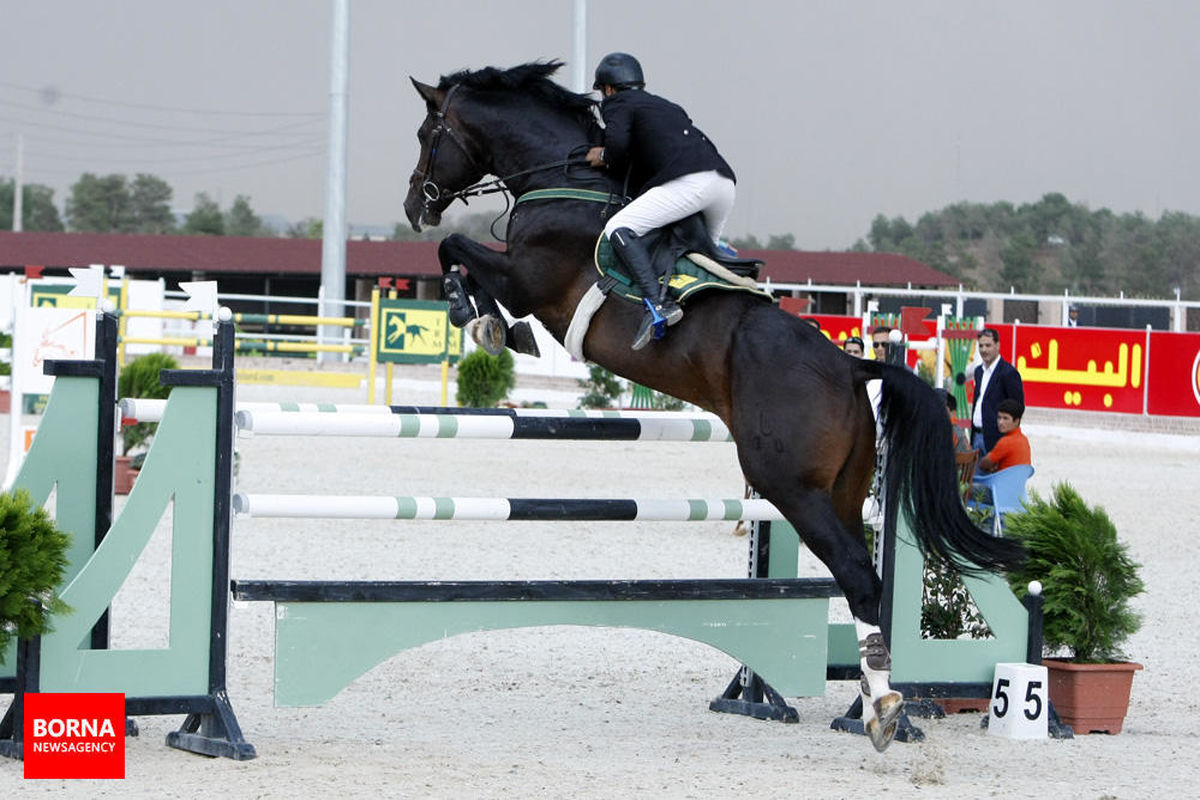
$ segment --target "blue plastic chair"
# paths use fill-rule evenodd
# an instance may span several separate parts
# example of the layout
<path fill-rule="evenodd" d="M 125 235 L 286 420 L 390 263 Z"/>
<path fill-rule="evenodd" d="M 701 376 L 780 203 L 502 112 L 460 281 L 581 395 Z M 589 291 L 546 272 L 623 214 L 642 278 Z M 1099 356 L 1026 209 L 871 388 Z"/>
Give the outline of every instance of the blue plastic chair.
<path fill-rule="evenodd" d="M 1032 465 L 1018 465 L 991 473 L 977 473 L 972 482 L 972 488 L 983 487 L 990 489 L 992 501 L 988 503 L 973 497 L 969 504 L 970 508 L 990 508 L 993 516 L 993 533 L 998 536 L 1002 534 L 1004 514 L 1014 511 L 1021 511 L 1028 498 L 1025 485 L 1034 472 Z"/>

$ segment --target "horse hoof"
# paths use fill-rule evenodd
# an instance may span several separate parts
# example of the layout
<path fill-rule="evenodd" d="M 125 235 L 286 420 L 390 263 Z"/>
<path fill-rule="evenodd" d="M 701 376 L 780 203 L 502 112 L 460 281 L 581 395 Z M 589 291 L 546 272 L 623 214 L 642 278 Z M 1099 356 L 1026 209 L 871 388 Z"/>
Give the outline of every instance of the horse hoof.
<path fill-rule="evenodd" d="M 530 324 L 526 321 L 516 323 L 508 329 L 508 335 L 513 350 L 518 353 L 530 355 L 534 357 L 540 357 L 540 350 Z"/>
<path fill-rule="evenodd" d="M 904 707 L 904 700 L 902 695 L 895 691 L 891 691 L 871 703 L 876 716 L 866 724 L 866 730 L 877 752 L 882 752 L 887 749 L 894 737 L 898 726 L 899 717 Z"/>
<path fill-rule="evenodd" d="M 488 315 L 471 321 L 467 329 L 474 341 L 484 349 L 489 355 L 497 356 L 504 350 L 506 339 L 506 328 L 498 318 L 492 315 Z"/>

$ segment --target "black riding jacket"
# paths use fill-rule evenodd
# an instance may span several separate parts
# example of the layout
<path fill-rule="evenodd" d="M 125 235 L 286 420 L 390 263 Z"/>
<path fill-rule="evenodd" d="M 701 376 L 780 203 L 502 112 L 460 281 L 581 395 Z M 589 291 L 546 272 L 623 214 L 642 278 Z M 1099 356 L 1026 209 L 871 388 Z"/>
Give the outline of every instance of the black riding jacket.
<path fill-rule="evenodd" d="M 685 110 L 678 105 L 644 90 L 625 89 L 605 98 L 599 107 L 605 124 L 604 141 L 604 160 L 614 178 L 620 181 L 629 169 L 628 193 L 635 195 L 684 175 L 712 170 L 732 180 L 736 180 L 734 172 L 707 137 L 693 125 Z"/>

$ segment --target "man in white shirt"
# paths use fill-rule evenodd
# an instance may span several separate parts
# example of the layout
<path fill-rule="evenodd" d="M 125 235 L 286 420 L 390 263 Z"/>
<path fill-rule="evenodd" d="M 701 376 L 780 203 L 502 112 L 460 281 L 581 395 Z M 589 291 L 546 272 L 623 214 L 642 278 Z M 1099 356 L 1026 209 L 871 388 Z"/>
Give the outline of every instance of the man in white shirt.
<path fill-rule="evenodd" d="M 977 337 L 977 353 L 982 362 L 974 371 L 974 403 L 972 413 L 972 445 L 985 454 L 991 451 L 1001 436 L 997 423 L 997 406 L 1003 399 L 1015 399 L 1024 406 L 1023 382 L 1018 371 L 1001 357 L 999 351 L 999 333 L 994 328 L 984 328 Z"/>

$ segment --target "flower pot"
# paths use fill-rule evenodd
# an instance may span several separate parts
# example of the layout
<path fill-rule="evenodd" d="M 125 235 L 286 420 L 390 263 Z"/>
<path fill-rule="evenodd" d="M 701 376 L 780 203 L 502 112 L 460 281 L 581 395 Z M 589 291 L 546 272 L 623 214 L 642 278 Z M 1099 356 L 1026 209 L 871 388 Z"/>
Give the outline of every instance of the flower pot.
<path fill-rule="evenodd" d="M 939 704 L 948 716 L 960 713 L 987 713 L 990 701 L 989 697 L 981 698 L 940 698 L 934 701 Z"/>
<path fill-rule="evenodd" d="M 1071 726 L 1077 735 L 1097 732 L 1120 733 L 1128 707 L 1134 672 L 1143 668 L 1140 663 L 1122 662 L 1099 664 L 1083 664 L 1044 658 L 1043 663 L 1049 671 L 1049 696 L 1062 721 Z"/>
<path fill-rule="evenodd" d="M 131 490 L 139 471 L 131 467 L 131 457 L 127 456 L 119 456 L 115 458 L 114 471 L 114 494 L 128 495 Z"/>

